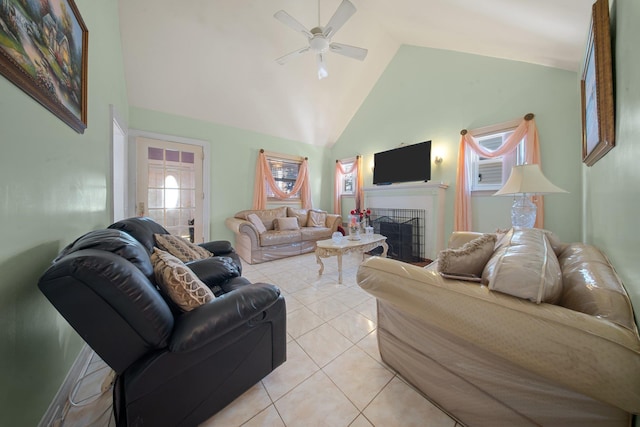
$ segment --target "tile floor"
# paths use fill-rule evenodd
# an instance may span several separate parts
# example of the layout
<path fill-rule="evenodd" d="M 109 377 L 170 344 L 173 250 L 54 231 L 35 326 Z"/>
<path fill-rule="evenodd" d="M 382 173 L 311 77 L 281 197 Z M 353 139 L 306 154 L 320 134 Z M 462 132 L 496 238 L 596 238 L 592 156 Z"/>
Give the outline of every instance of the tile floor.
<path fill-rule="evenodd" d="M 300 256 L 256 265 L 244 265 L 243 275 L 253 282 L 266 282 L 278 285 L 286 298 L 288 343 L 286 362 L 224 409 L 203 423 L 200 427 L 259 427 L 329 426 L 333 427 L 410 426 L 462 427 L 441 411 L 405 382 L 381 361 L 377 348 L 375 299 L 359 288 L 356 282 L 356 270 L 362 258 L 356 254 L 345 255 L 343 262 L 343 284 L 339 286 L 336 258 L 323 259 L 325 266 L 324 274 L 320 278 L 314 254 Z M 115 426 L 111 409 L 110 370 L 95 354 L 87 367 L 85 376 L 79 383 L 73 399 L 78 406 L 67 405 L 65 419 L 52 422 L 51 426 Z"/>

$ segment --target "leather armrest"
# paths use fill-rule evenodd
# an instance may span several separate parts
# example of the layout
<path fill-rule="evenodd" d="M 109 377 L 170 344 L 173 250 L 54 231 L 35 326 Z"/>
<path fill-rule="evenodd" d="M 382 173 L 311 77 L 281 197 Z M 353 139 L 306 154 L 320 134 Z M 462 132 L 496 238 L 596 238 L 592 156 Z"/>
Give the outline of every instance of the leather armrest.
<path fill-rule="evenodd" d="M 213 253 L 215 255 L 223 255 L 228 253 L 233 252 L 233 248 L 231 242 L 224 240 L 219 240 L 215 241 L 212 241 L 199 244 L 202 247 Z"/>
<path fill-rule="evenodd" d="M 274 285 L 263 283 L 254 283 L 225 294 L 189 312 L 182 314 L 176 321 L 173 335 L 169 347 L 171 352 L 179 352 L 195 350 L 206 345 L 239 326 L 247 322 L 252 318 L 271 307 L 278 299 L 280 295 L 280 289 Z"/>
<path fill-rule="evenodd" d="M 199 260 L 193 261 L 186 264 L 196 275 L 196 276 L 210 288 L 221 285 L 229 279 L 240 276 L 241 274 L 239 267 L 235 264 L 233 259 L 229 257 L 217 256 Z"/>

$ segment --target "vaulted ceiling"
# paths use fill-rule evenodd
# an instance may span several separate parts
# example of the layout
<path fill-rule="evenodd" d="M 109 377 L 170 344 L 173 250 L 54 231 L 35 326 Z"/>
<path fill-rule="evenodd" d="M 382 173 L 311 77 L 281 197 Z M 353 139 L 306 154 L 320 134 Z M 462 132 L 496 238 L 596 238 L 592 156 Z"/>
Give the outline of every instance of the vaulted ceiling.
<path fill-rule="evenodd" d="M 297 33 L 274 18 L 274 13 L 283 9 L 307 28 L 326 25 L 342 0 L 119 0 L 121 32 L 129 103 L 134 106 L 212 122 L 315 145 L 331 145 L 337 140 L 402 44 L 458 51 L 526 62 L 575 71 L 580 69 L 593 0 L 351 0 L 358 10 L 336 34 L 331 41 L 367 48 L 369 54 L 362 62 L 330 52 L 326 55 L 329 77 L 318 81 L 315 54 L 308 52 L 281 66 L 274 59 L 309 44 L 302 33 Z"/>

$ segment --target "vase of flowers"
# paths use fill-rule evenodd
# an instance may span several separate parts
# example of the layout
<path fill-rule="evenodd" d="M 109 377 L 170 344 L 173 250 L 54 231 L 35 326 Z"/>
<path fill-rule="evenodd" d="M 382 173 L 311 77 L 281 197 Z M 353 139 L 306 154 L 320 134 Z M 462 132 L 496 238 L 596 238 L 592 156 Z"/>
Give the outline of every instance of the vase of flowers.
<path fill-rule="evenodd" d="M 360 216 L 357 214 L 350 214 L 349 217 L 348 229 L 349 233 L 349 240 L 360 240 Z M 356 211 L 351 211 L 354 212 Z"/>
<path fill-rule="evenodd" d="M 349 235 L 351 240 L 360 240 L 361 230 L 370 228 L 372 227 L 368 227 L 371 213 L 371 209 L 361 210 L 355 210 L 355 209 L 350 212 L 349 219 Z"/>

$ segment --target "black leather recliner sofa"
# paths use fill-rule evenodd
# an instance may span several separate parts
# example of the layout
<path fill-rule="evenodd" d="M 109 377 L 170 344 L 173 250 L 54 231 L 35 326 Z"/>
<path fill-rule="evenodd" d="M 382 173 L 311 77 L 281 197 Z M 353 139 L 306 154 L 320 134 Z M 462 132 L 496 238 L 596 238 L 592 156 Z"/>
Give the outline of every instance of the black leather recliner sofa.
<path fill-rule="evenodd" d="M 113 399 L 117 426 L 195 426 L 210 417 L 263 378 L 286 360 L 286 314 L 284 298 L 276 286 L 263 283 L 251 283 L 241 276 L 241 263 L 230 243 L 225 241 L 210 242 L 202 245 L 214 253 L 212 258 L 186 263 L 206 285 L 217 290 L 215 299 L 190 311 L 180 312 L 156 287 L 150 256 L 154 242 L 153 233 L 167 233 L 165 229 L 148 218 L 132 218 L 112 224 L 108 229 L 89 232 L 64 248 L 38 282 L 39 288 L 62 315 L 90 346 L 117 374 Z"/>

